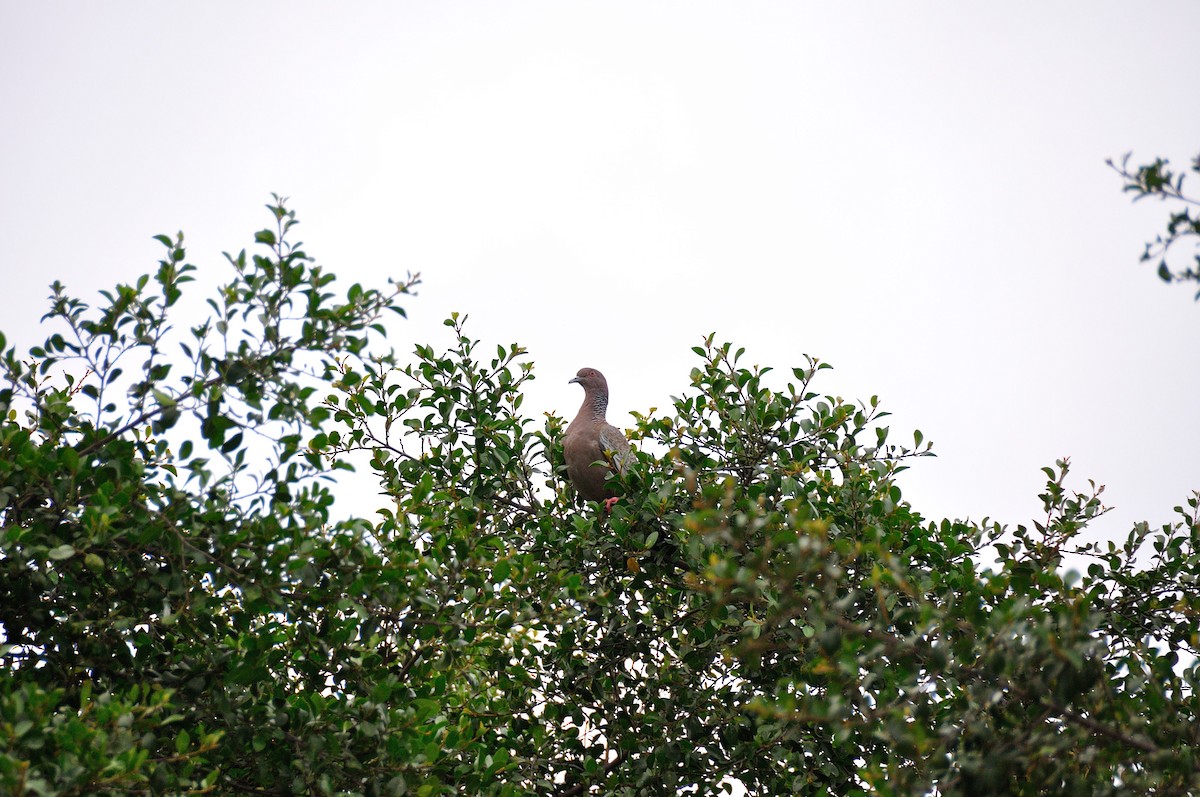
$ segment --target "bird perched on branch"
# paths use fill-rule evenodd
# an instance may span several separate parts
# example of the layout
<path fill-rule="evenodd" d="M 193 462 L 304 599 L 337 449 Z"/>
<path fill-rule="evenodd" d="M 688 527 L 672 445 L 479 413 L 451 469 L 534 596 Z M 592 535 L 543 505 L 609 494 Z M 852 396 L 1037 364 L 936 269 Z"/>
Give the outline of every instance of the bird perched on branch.
<path fill-rule="evenodd" d="M 615 492 L 606 482 L 611 472 L 623 473 L 632 459 L 632 451 L 624 434 L 606 421 L 606 411 L 609 399 L 609 390 L 604 374 L 593 368 L 583 368 L 568 382 L 581 384 L 585 391 L 584 400 L 577 415 L 567 428 L 563 440 L 564 456 L 570 481 L 585 498 L 604 503 L 605 511 L 611 511 L 612 505 L 619 500 Z"/>

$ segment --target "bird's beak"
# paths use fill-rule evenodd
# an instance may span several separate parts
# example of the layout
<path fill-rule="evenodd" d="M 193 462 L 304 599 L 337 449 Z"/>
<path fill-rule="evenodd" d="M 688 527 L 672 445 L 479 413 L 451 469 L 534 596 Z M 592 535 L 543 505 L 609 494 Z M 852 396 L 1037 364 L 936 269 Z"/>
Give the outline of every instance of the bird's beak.
<path fill-rule="evenodd" d="M 577 377 L 570 379 L 567 384 L 574 383 L 579 383 L 580 381 L 578 377 Z"/>

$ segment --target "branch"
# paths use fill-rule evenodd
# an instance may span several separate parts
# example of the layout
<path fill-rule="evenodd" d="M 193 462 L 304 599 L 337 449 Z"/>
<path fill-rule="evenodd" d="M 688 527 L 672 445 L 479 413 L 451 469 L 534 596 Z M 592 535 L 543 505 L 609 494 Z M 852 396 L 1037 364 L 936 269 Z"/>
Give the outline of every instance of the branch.
<path fill-rule="evenodd" d="M 1160 751 L 1159 747 L 1150 741 L 1131 736 L 1061 706 L 1052 701 L 1048 706 L 1065 719 L 1083 727 L 1097 734 L 1102 735 L 1129 746 L 1147 753 L 1156 753 Z M 1015 690 L 1020 694 L 1022 690 Z"/>
<path fill-rule="evenodd" d="M 572 797 L 583 794 L 588 790 L 594 781 L 600 778 L 605 777 L 622 764 L 629 758 L 630 754 L 628 751 L 621 751 L 613 760 L 608 763 L 592 778 L 578 782 L 573 786 L 564 790 L 559 793 L 559 797 Z"/>

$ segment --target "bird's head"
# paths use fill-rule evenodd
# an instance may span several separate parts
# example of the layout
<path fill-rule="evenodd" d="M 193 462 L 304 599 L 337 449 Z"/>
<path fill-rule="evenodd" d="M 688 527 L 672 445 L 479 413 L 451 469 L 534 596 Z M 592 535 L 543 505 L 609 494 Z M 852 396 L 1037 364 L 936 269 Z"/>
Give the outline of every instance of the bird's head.
<path fill-rule="evenodd" d="M 606 380 L 603 374 L 599 371 L 593 368 L 586 367 L 579 370 L 574 378 L 568 381 L 571 383 L 579 383 L 587 392 L 596 389 L 601 389 L 607 393 L 608 388 Z"/>

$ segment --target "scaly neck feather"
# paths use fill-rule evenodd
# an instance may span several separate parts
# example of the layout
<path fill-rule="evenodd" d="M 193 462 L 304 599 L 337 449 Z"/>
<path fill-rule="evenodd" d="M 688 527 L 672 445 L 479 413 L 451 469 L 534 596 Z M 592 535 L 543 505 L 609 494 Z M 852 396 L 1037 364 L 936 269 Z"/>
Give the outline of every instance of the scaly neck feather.
<path fill-rule="evenodd" d="M 584 401 L 581 407 L 581 414 L 590 408 L 592 419 L 599 422 L 604 422 L 606 419 L 606 411 L 609 398 L 606 391 L 599 389 L 589 389 L 585 395 Z"/>

